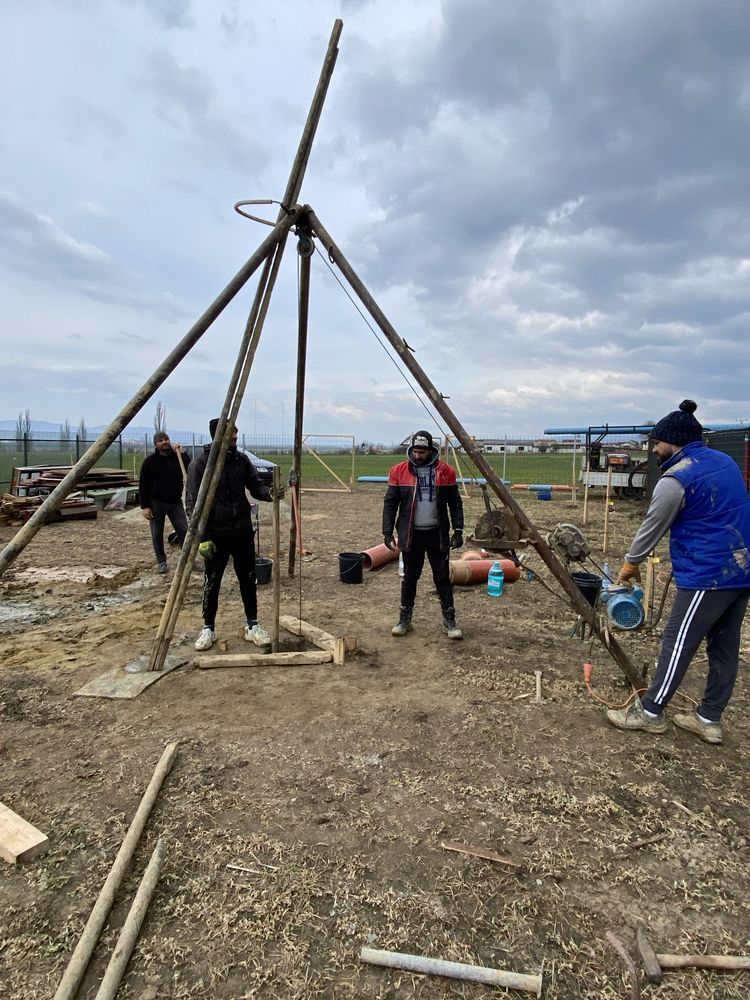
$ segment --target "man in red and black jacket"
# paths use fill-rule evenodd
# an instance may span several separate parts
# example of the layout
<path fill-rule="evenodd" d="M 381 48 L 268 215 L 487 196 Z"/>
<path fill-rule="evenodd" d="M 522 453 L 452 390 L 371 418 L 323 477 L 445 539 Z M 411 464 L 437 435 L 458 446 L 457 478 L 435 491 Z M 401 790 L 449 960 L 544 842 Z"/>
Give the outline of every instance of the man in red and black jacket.
<path fill-rule="evenodd" d="M 422 572 L 426 555 L 429 560 L 442 609 L 444 630 L 450 639 L 462 639 L 462 633 L 456 624 L 452 587 L 449 575 L 449 550 L 463 545 L 463 507 L 457 484 L 456 471 L 441 459 L 430 432 L 418 431 L 413 436 L 407 452 L 407 460 L 391 468 L 384 502 L 382 528 L 386 547 L 395 548 L 394 528 L 398 535 L 398 545 L 403 555 L 404 573 L 401 589 L 400 620 L 392 629 L 393 636 L 405 636 L 412 627 L 412 615 L 418 581 Z"/>

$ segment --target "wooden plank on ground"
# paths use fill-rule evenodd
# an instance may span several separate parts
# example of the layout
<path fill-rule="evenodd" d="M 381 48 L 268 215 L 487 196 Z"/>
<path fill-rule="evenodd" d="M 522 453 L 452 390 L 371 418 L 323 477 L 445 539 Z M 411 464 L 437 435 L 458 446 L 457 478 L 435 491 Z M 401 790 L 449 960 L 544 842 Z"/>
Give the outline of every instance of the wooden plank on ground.
<path fill-rule="evenodd" d="M 301 651 L 303 652 L 251 653 L 218 655 L 197 657 L 194 662 L 201 669 L 229 667 L 286 666 L 311 665 L 329 663 L 333 662 L 333 654 L 329 652 L 317 651 Z"/>
<path fill-rule="evenodd" d="M 11 864 L 31 860 L 47 852 L 49 845 L 48 838 L 24 819 L 0 802 L 0 857 Z"/>
<path fill-rule="evenodd" d="M 281 626 L 290 633 L 304 638 L 320 648 L 333 653 L 333 661 L 335 665 L 344 665 L 345 653 L 357 650 L 357 637 L 351 635 L 338 638 L 294 616 L 284 615 L 279 620 Z"/>

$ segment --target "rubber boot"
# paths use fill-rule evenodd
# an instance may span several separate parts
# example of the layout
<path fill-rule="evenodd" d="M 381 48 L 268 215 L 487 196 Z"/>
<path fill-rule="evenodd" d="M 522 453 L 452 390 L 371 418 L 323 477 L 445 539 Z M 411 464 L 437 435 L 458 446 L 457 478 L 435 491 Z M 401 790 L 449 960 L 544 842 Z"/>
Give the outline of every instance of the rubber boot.
<path fill-rule="evenodd" d="M 463 638 L 462 630 L 456 625 L 455 610 L 452 606 L 451 608 L 443 609 L 443 624 L 444 630 L 448 638 L 454 640 L 458 640 Z"/>
<path fill-rule="evenodd" d="M 402 637 L 412 630 L 412 614 L 413 608 L 401 606 L 399 622 L 392 628 L 391 633 L 393 636 Z"/>

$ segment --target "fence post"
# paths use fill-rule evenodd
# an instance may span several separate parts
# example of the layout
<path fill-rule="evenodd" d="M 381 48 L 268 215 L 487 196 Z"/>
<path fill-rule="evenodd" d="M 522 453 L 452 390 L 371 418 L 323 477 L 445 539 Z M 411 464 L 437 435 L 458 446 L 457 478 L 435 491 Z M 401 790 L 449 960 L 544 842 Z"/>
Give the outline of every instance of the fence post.
<path fill-rule="evenodd" d="M 75 437 L 76 447 L 76 462 L 78 462 L 80 455 L 80 438 L 78 433 L 76 433 L 76 439 Z"/>
<path fill-rule="evenodd" d="M 122 470 L 123 466 L 123 446 L 122 437 L 121 433 L 118 437 L 119 453 L 119 466 Z"/>
<path fill-rule="evenodd" d="M 28 465 L 28 432 L 24 431 L 23 434 L 23 465 L 26 466 Z"/>
<path fill-rule="evenodd" d="M 192 459 L 195 459 L 195 451 L 196 447 L 195 440 L 195 434 L 193 431 L 192 436 Z"/>

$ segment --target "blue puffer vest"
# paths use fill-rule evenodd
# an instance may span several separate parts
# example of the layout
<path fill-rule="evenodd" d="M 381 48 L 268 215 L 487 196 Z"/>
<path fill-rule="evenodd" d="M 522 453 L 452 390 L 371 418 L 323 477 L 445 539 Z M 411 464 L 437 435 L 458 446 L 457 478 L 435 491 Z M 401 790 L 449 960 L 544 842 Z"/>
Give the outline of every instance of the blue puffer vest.
<path fill-rule="evenodd" d="M 699 441 L 687 445 L 662 465 L 662 472 L 679 480 L 685 491 L 684 508 L 670 527 L 670 553 L 677 586 L 683 589 L 715 590 L 720 589 L 750 588 L 750 500 L 737 464 L 724 453 L 711 449 Z"/>

